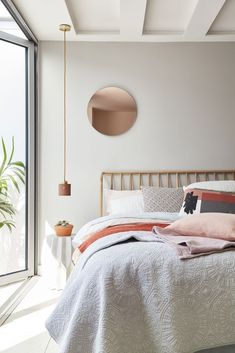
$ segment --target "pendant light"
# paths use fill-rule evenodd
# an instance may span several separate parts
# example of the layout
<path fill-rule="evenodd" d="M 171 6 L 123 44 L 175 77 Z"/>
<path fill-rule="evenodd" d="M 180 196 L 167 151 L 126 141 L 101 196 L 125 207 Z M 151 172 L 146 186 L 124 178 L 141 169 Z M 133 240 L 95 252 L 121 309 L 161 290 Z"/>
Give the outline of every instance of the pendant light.
<path fill-rule="evenodd" d="M 66 97 L 67 84 L 67 80 L 66 73 L 67 75 L 66 68 L 66 32 L 70 31 L 71 27 L 70 25 L 66 24 L 62 24 L 58 27 L 60 31 L 64 32 L 64 110 L 63 114 L 64 116 L 63 122 L 64 142 L 64 148 L 63 159 L 64 169 L 63 173 L 64 179 L 63 183 L 59 184 L 59 196 L 70 196 L 71 194 L 71 184 L 68 183 L 66 179 L 66 172 L 67 162 L 66 158 L 67 150 L 67 142 L 66 138 L 67 132 L 67 110 L 66 101 L 67 95 Z"/>

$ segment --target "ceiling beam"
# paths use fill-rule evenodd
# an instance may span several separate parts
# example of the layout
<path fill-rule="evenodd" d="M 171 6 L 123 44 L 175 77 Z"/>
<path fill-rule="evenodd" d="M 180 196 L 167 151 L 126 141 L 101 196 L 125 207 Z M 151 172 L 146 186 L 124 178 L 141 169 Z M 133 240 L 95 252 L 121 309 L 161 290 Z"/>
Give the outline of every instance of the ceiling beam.
<path fill-rule="evenodd" d="M 190 20 L 184 34 L 187 37 L 205 37 L 215 19 L 223 6 L 226 0 L 198 0 Z"/>
<path fill-rule="evenodd" d="M 147 0 L 120 0 L 120 35 L 124 37 L 126 36 L 130 36 L 134 38 L 140 37 L 142 36 L 145 17 L 146 8 L 147 4 Z"/>
<path fill-rule="evenodd" d="M 189 37 L 185 37 L 184 35 L 174 34 L 144 34 L 140 37 L 134 39 L 133 36 L 127 36 L 125 37 L 118 34 L 84 34 L 82 33 L 78 36 L 72 38 L 68 40 L 74 41 L 78 40 L 82 42 L 130 42 L 162 43 L 183 42 L 193 42 L 197 43 L 208 42 L 235 42 L 235 32 L 232 32 L 228 34 L 215 34 L 217 35 L 212 34 L 208 35 L 203 38 Z"/>
<path fill-rule="evenodd" d="M 70 3 L 68 0 L 64 0 L 65 2 L 65 6 L 66 4 L 68 14 L 70 17 L 73 27 L 74 30 L 77 36 L 78 32 L 79 34 L 78 26 L 74 12 Z"/>

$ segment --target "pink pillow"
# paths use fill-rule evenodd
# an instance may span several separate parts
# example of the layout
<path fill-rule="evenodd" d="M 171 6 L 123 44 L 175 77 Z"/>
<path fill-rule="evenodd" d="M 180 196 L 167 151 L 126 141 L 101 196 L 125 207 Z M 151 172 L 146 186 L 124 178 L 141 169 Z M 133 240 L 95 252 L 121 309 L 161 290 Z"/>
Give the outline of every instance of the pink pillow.
<path fill-rule="evenodd" d="M 201 236 L 229 240 L 235 240 L 235 214 L 219 213 L 199 213 L 201 214 L 196 214 L 186 217 L 179 219 L 168 226 L 162 231 L 169 233 L 176 233 L 180 235 L 197 236 Z"/>

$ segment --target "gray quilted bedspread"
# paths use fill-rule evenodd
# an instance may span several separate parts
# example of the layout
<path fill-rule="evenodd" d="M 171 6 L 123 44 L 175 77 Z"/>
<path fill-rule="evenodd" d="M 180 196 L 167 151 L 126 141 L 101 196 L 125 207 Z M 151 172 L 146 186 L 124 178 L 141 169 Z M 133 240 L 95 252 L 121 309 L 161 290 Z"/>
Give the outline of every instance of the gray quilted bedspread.
<path fill-rule="evenodd" d="M 60 353 L 192 353 L 202 349 L 231 344 L 235 344 L 235 252 L 226 252 L 182 261 L 177 256 L 174 249 L 163 243 L 156 242 L 154 235 L 140 232 L 136 233 L 129 232 L 115 234 L 97 241 L 87 249 L 76 266 L 56 308 L 47 321 L 46 325 L 52 337 L 59 343 Z M 134 236 L 139 241 L 130 241 Z"/>

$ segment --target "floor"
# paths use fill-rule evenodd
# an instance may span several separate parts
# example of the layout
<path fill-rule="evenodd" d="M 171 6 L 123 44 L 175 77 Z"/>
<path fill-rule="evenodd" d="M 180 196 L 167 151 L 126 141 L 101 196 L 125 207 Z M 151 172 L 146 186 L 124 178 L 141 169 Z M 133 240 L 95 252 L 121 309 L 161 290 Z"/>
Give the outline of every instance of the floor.
<path fill-rule="evenodd" d="M 21 285 L 23 281 L 19 281 L 19 282 L 14 283 L 1 287 L 0 292 L 0 307 L 10 298 Z"/>
<path fill-rule="evenodd" d="M 50 337 L 45 328 L 44 324 L 46 319 L 49 315 L 56 303 L 61 292 L 62 291 L 52 290 L 48 289 L 46 284 L 40 276 L 36 278 L 34 278 L 35 282 L 34 286 L 19 304 L 0 328 L 0 352 L 9 353 L 58 353 L 58 348 L 55 342 Z M 0 289 L 1 298 L 3 292 L 6 293 L 7 289 Z"/>

